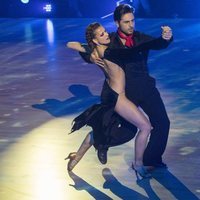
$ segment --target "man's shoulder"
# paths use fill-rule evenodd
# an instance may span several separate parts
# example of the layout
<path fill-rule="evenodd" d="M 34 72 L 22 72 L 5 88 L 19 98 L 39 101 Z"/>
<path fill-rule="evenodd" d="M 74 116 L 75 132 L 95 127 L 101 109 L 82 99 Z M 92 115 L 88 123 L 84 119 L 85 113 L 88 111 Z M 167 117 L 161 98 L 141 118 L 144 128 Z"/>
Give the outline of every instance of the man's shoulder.
<path fill-rule="evenodd" d="M 142 37 L 147 36 L 149 35 L 145 33 L 140 31 L 134 31 L 134 34 L 132 34 L 136 37 Z"/>
<path fill-rule="evenodd" d="M 134 35 L 148 35 L 142 32 L 137 30 L 138 31 L 134 31 Z M 117 32 L 110 32 L 109 35 L 111 37 L 118 37 L 118 36 Z"/>
<path fill-rule="evenodd" d="M 121 47 L 121 43 L 118 35 L 117 32 L 111 32 L 110 34 L 109 32 L 110 39 L 111 41 L 109 47 L 112 48 L 117 48 Z"/>
<path fill-rule="evenodd" d="M 114 38 L 116 38 L 118 36 L 117 32 L 110 32 L 109 35 L 111 39 Z"/>
<path fill-rule="evenodd" d="M 137 43 L 145 42 L 146 41 L 152 40 L 154 37 L 152 37 L 152 36 L 142 32 L 138 31 L 134 31 L 134 38 Z"/>

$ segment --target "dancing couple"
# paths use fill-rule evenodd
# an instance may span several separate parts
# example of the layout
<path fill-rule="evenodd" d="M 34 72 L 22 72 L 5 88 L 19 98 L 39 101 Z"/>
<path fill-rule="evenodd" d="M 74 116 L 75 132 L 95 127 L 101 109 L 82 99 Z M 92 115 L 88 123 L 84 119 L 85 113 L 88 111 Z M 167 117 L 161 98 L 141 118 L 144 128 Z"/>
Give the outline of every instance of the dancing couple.
<path fill-rule="evenodd" d="M 121 4 L 114 10 L 114 20 L 118 28 L 117 32 L 108 34 L 104 27 L 100 24 L 96 22 L 89 25 L 86 30 L 86 35 L 87 45 L 83 45 L 78 42 L 68 42 L 66 46 L 80 52 L 80 54 L 86 62 L 97 64 L 104 73 L 105 79 L 101 94 L 101 103 L 93 105 L 74 119 L 74 124 L 72 128 L 72 132 L 77 130 L 86 125 L 92 126 L 92 131 L 86 137 L 77 152 L 70 153 L 67 159 L 69 159 L 68 166 L 68 170 L 71 171 L 81 159 L 88 149 L 93 145 L 97 150 L 97 154 L 100 161 L 104 165 L 107 161 L 107 151 L 110 147 L 122 144 L 131 140 L 136 134 L 135 143 L 135 158 L 131 166 L 138 176 L 146 178 L 151 176 L 146 167 L 167 167 L 162 161 L 162 156 L 166 147 L 169 130 L 169 120 L 163 102 L 155 85 L 155 80 L 149 75 L 148 71 L 147 62 L 149 50 L 157 50 L 166 48 L 172 40 L 172 32 L 169 26 L 162 26 L 162 36 L 155 38 L 134 30 L 135 24 L 133 10 L 129 5 Z M 138 107 L 142 108 L 148 117 L 148 119 L 144 114 Z"/>

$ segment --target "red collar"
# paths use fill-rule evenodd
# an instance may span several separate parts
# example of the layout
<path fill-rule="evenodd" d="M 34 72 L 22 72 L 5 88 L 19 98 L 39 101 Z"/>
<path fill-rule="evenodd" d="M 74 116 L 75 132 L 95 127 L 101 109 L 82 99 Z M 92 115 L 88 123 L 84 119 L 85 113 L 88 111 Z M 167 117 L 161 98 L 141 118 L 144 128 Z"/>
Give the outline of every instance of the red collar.
<path fill-rule="evenodd" d="M 126 40 L 125 45 L 125 46 L 129 47 L 133 47 L 134 45 L 133 34 L 129 35 L 128 36 L 123 33 L 123 32 L 118 29 L 117 32 L 120 38 L 125 39 Z"/>

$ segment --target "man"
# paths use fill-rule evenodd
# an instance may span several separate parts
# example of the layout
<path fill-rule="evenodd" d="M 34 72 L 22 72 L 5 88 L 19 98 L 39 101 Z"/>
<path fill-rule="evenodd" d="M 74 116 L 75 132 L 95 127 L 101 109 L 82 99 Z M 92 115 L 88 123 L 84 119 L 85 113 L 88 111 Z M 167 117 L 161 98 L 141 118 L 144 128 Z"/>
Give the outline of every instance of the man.
<path fill-rule="evenodd" d="M 148 115 L 150 121 L 153 128 L 147 147 L 144 154 L 143 162 L 145 166 L 158 167 L 167 167 L 162 160 L 162 156 L 166 148 L 169 131 L 170 123 L 163 102 L 161 98 L 158 90 L 155 85 L 155 79 L 150 76 L 148 72 L 147 62 L 149 51 L 150 49 L 157 50 L 165 48 L 169 45 L 172 40 L 172 32 L 170 28 L 166 26 L 162 27 L 162 36 L 158 38 L 154 38 L 134 30 L 135 24 L 133 10 L 130 6 L 125 4 L 122 4 L 115 8 L 114 15 L 114 20 L 118 28 L 117 33 L 110 33 L 111 41 L 109 48 L 130 48 L 138 45 L 148 41 L 152 41 L 149 49 L 142 50 L 134 55 L 134 59 L 133 57 L 128 64 L 124 64 L 123 68 L 125 72 L 126 78 L 126 94 L 129 99 L 138 106 L 142 108 L 144 112 Z M 84 60 L 90 63 L 95 63 L 99 65 L 103 65 L 102 60 L 91 56 L 86 54 L 80 54 Z M 107 151 L 103 150 L 97 153 L 101 155 L 100 160 L 106 158 L 106 152 Z"/>

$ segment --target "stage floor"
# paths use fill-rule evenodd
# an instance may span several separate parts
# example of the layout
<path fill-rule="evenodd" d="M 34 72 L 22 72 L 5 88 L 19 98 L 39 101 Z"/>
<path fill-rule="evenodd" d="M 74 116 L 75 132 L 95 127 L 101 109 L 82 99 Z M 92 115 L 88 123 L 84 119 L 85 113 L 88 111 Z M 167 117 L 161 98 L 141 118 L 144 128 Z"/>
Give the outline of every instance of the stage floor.
<path fill-rule="evenodd" d="M 136 26 L 138 30 L 156 36 L 160 35 L 160 25 L 168 25 L 172 27 L 174 34 L 174 42 L 167 50 L 150 52 L 149 67 L 151 75 L 156 78 L 158 87 L 164 100 L 171 123 L 171 129 L 167 148 L 163 158 L 169 168 L 165 170 L 154 170 L 152 179 L 137 182 L 134 172 L 130 168 L 133 157 L 134 140 L 120 146 L 109 149 L 108 156 L 108 161 L 107 165 L 101 165 L 98 160 L 94 148 L 90 149 L 71 174 L 67 174 L 65 158 L 69 152 L 76 151 L 85 136 L 90 129 L 86 127 L 69 136 L 72 119 L 79 113 L 89 106 L 99 101 L 99 96 L 104 78 L 100 70 L 94 65 L 86 64 L 77 53 L 65 47 L 67 41 L 77 40 L 84 42 L 84 29 L 90 22 L 99 21 L 110 31 L 115 31 L 115 25 L 111 19 L 66 19 L 0 19 L 0 132 L 0 200 L 60 200 L 73 199 L 92 200 L 90 199 L 105 200 L 109 199 L 138 200 L 148 199 L 155 200 L 196 200 L 200 198 L 200 184 L 199 180 L 200 174 L 200 126 L 199 113 L 200 71 L 199 67 L 200 63 L 200 21 L 193 19 L 136 19 Z"/>

